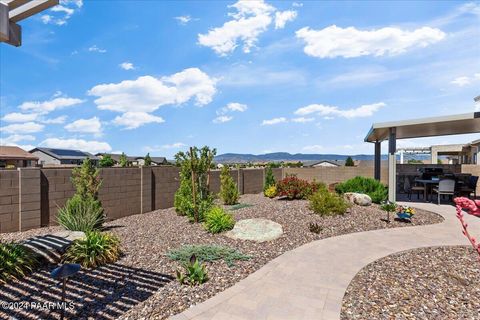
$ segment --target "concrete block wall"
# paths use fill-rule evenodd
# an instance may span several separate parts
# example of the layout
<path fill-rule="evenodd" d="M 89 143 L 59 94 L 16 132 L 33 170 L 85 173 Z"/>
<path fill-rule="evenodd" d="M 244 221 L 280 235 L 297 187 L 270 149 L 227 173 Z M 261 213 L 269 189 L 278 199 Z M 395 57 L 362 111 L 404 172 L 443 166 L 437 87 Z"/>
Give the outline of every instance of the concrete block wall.
<path fill-rule="evenodd" d="M 348 180 L 357 176 L 361 176 L 373 178 L 374 176 L 374 171 L 373 167 L 366 166 L 364 167 L 328 167 L 306 168 L 284 168 L 284 176 L 286 175 L 295 174 L 298 178 L 310 181 L 324 182 L 327 185 L 342 182 Z M 388 182 L 388 168 L 382 166 L 381 171 L 381 179 L 382 183 L 387 184 Z"/>
<path fill-rule="evenodd" d="M 241 194 L 252 194 L 259 193 L 263 191 L 264 179 L 264 169 L 263 168 L 259 169 L 241 169 L 243 183 L 242 190 Z"/>
<path fill-rule="evenodd" d="M 28 168 L 19 168 L 19 175 L 19 230 L 23 231 L 34 228 L 37 228 L 41 226 L 41 195 L 40 174 L 40 170 Z"/>
<path fill-rule="evenodd" d="M 210 173 L 210 191 L 215 194 L 220 192 L 221 181 L 220 178 L 221 170 L 212 170 Z M 238 188 L 239 182 L 238 184 L 239 177 L 241 180 L 238 170 L 234 169 L 230 169 L 230 174 L 233 180 L 237 186 Z M 239 191 L 241 190 L 240 188 Z"/>
<path fill-rule="evenodd" d="M 154 205 L 154 209 L 161 209 L 173 207 L 174 201 L 174 195 L 180 184 L 180 178 L 179 174 L 180 170 L 178 167 L 168 166 L 164 166 L 160 167 L 151 167 L 152 173 L 152 195 L 153 199 L 151 200 Z"/>
<path fill-rule="evenodd" d="M 72 169 L 66 169 L 57 168 L 53 169 L 36 169 L 40 171 L 41 189 L 41 226 L 57 225 L 56 216 L 59 208 L 64 206 L 67 200 L 73 196 L 75 191 L 72 182 L 71 184 Z"/>
<path fill-rule="evenodd" d="M 16 170 L 1 170 L 0 173 L 0 233 L 15 231 L 19 230 L 19 172 Z"/>

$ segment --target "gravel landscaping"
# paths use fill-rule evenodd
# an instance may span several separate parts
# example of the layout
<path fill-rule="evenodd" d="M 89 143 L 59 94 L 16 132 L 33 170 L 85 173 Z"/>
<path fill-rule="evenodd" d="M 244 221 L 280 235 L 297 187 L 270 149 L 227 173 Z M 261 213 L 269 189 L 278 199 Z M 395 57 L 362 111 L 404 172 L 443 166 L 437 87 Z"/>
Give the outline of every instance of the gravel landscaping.
<path fill-rule="evenodd" d="M 222 234 L 213 235 L 206 232 L 201 225 L 190 224 L 186 217 L 178 216 L 173 208 L 132 216 L 109 222 L 105 225 L 121 239 L 124 255 L 117 263 L 90 271 L 83 271 L 70 282 L 67 289 L 68 297 L 74 304 L 73 308 L 68 310 L 69 315 L 76 318 L 99 319 L 163 319 L 180 312 L 193 305 L 203 301 L 234 284 L 279 255 L 314 240 L 350 233 L 385 228 L 407 227 L 417 225 L 439 223 L 444 219 L 435 213 L 418 210 L 411 224 L 392 220 L 389 224 L 384 221 L 386 215 L 376 204 L 369 207 L 353 206 L 344 216 L 324 217 L 314 214 L 308 208 L 308 202 L 302 200 L 290 201 L 267 198 L 259 195 L 242 195 L 240 202 L 251 206 L 232 211 L 236 220 L 255 218 L 264 218 L 279 223 L 283 228 L 283 235 L 278 239 L 261 243 L 231 239 Z M 166 255 L 167 251 L 189 244 L 215 244 L 228 246 L 253 257 L 249 260 L 237 261 L 234 267 L 230 267 L 222 260 L 206 263 L 210 280 L 204 284 L 196 287 L 182 286 L 174 279 L 175 271 L 181 266 L 178 262 L 170 260 Z M 24 279 L 0 286 L 0 301 L 54 302 L 58 300 L 60 290 L 48 276 L 48 270 L 42 270 Z M 35 310 L 12 313 L 2 313 L 0 309 L 0 319 L 6 315 L 21 318 L 59 318 L 59 311 Z M 0 240 L 17 240 L 58 231 L 59 227 L 51 227 L 20 233 L 0 234 Z M 319 234 L 309 232 L 308 224 L 315 221 L 322 229 Z M 23 296 L 26 292 L 30 293 L 27 298 Z"/>
<path fill-rule="evenodd" d="M 480 311 L 480 265 L 477 254 L 471 247 L 458 246 L 454 247 L 436 247 L 416 249 L 391 255 L 374 262 L 362 269 L 351 282 L 344 297 L 342 309 L 341 319 L 475 319 L 479 319 Z"/>

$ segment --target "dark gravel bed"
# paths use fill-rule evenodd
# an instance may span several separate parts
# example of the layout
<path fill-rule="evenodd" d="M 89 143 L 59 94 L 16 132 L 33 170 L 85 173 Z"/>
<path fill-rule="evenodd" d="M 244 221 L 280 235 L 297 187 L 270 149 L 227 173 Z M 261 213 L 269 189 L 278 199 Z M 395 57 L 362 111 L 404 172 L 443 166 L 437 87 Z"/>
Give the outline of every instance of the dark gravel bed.
<path fill-rule="evenodd" d="M 449 319 L 480 319 L 480 264 L 478 260 L 478 254 L 470 247 L 457 246 L 453 247 L 440 247 L 422 248 L 394 254 L 374 262 L 361 270 L 351 282 L 344 297 L 342 309 L 341 319 Z"/>
<path fill-rule="evenodd" d="M 348 233 L 385 228 L 406 227 L 414 225 L 439 223 L 444 219 L 437 214 L 419 210 L 411 223 L 393 221 L 388 224 L 381 220 L 387 216 L 378 206 L 364 207 L 354 206 L 343 216 L 321 217 L 308 210 L 308 201 L 290 201 L 266 198 L 261 195 L 242 195 L 240 202 L 254 205 L 232 211 L 236 220 L 251 218 L 264 218 L 273 220 L 283 226 L 284 234 L 274 241 L 259 243 L 231 239 L 221 234 L 213 235 L 206 232 L 202 226 L 189 223 L 187 218 L 176 215 L 174 208 L 159 210 L 147 214 L 131 216 L 106 223 L 110 231 L 121 237 L 124 255 L 116 264 L 103 267 L 90 272 L 83 272 L 68 286 L 73 292 L 66 299 L 74 301 L 74 308 L 68 312 L 76 318 L 101 319 L 163 319 L 180 312 L 191 306 L 201 302 L 231 286 L 279 255 L 314 240 Z M 224 261 L 216 261 L 206 264 L 210 279 L 207 283 L 196 287 L 183 286 L 173 279 L 176 270 L 181 265 L 165 256 L 168 251 L 187 244 L 216 244 L 229 246 L 254 257 L 246 261 L 238 261 L 235 267 L 229 268 Z M 12 296 L 0 293 L 0 300 L 39 301 L 55 301 L 52 292 L 56 290 L 48 286 L 54 284 L 45 280 L 48 274 L 46 269 L 20 281 L 15 281 L 0 287 L 0 292 L 12 292 Z M 25 238 L 25 233 L 0 234 L 0 240 L 12 240 Z M 45 313 L 30 310 L 24 314 L 13 314 L 25 318 L 44 317 Z M 310 232 L 307 225 L 311 222 L 317 222 L 323 229 L 320 234 Z M 57 228 L 30 230 L 28 236 L 45 234 Z M 58 312 L 49 312 L 48 318 L 58 317 Z M 27 298 L 20 296 L 27 291 L 32 295 Z"/>

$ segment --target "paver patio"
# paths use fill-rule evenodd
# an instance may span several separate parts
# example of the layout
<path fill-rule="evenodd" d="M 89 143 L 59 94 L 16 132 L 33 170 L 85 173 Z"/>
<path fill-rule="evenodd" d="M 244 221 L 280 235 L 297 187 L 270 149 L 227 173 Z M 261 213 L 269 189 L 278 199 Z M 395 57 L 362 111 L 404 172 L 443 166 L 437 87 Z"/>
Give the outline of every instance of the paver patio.
<path fill-rule="evenodd" d="M 455 210 L 453 206 L 424 203 L 408 203 L 408 205 L 438 213 L 444 217 L 445 221 L 439 224 L 406 228 L 388 229 L 349 234 L 315 241 L 283 254 L 237 284 L 212 298 L 171 318 L 175 320 L 198 319 L 339 319 L 344 294 L 350 282 L 361 269 L 368 264 L 383 257 L 398 252 L 423 247 L 451 245 L 468 245 L 469 243 L 461 232 L 461 226 L 455 215 Z M 469 230 L 475 235 L 480 234 L 480 219 L 467 215 L 466 220 L 469 224 Z"/>

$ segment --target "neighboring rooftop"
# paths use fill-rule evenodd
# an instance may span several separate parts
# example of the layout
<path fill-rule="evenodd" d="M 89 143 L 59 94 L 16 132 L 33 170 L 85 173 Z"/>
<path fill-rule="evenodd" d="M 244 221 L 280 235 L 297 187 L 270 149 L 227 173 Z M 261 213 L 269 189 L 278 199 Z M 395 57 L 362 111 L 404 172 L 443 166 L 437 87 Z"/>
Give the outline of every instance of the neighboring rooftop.
<path fill-rule="evenodd" d="M 51 148 L 49 148 L 38 147 L 29 151 L 32 153 L 36 151 L 40 151 L 55 158 L 60 160 L 71 159 L 82 159 L 89 158 L 94 160 L 98 160 L 98 158 L 90 153 L 78 150 L 77 150 Z"/>
<path fill-rule="evenodd" d="M 22 149 L 16 146 L 0 146 L 0 159 L 22 160 L 38 160 L 38 157 L 37 157 Z"/>

